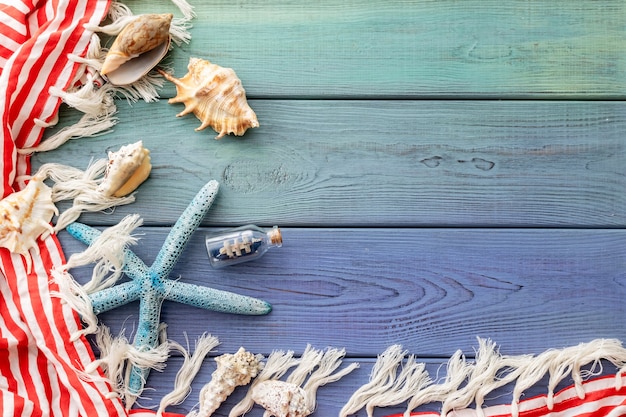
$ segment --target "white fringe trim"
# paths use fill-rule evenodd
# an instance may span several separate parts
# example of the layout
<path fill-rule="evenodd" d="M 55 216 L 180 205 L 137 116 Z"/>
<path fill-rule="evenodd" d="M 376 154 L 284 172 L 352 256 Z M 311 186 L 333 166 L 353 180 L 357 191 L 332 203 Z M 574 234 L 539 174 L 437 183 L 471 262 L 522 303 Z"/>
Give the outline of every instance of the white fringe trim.
<path fill-rule="evenodd" d="M 300 360 L 293 357 L 294 351 L 282 351 L 273 351 L 268 357 L 263 369 L 251 383 L 245 397 L 230 410 L 229 417 L 239 417 L 251 410 L 254 405 L 254 401 L 252 395 L 253 388 L 261 382 L 276 379 L 280 379 L 289 369 L 298 364 Z"/>
<path fill-rule="evenodd" d="M 426 382 L 423 387 L 417 390 L 409 401 L 408 410 L 412 410 L 421 405 L 436 402 L 442 402 L 451 393 L 457 390 L 466 379 L 471 365 L 465 359 L 461 351 L 457 351 L 450 359 L 447 366 L 447 373 L 445 379 L 442 383 L 431 385 L 431 381 Z M 406 411 L 405 416 L 408 417 L 410 411 Z"/>
<path fill-rule="evenodd" d="M 80 317 L 85 326 L 83 329 L 73 333 L 70 337 L 71 342 L 78 340 L 81 336 L 98 332 L 98 321 L 97 317 L 94 313 L 90 297 L 85 291 L 66 270 L 55 268 L 51 270 L 52 281 L 57 284 L 59 290 L 50 294 L 59 298 L 69 305 Z"/>
<path fill-rule="evenodd" d="M 309 377 L 302 387 L 305 391 L 307 408 L 313 412 L 316 408 L 316 401 L 317 391 L 319 387 L 335 382 L 359 367 L 359 363 L 352 363 L 338 372 L 335 372 L 342 363 L 346 353 L 344 349 L 329 348 L 323 352 L 316 362 L 315 367 L 311 368 Z M 302 364 L 306 363 L 303 360 Z"/>
<path fill-rule="evenodd" d="M 130 245 L 136 243 L 137 239 L 129 234 L 142 224 L 142 219 L 137 215 L 128 215 L 116 225 L 104 230 L 99 238 L 83 252 L 72 254 L 66 263 L 51 270 L 52 279 L 58 285 L 59 289 L 51 294 L 61 299 L 71 307 L 81 318 L 86 327 L 72 334 L 70 340 L 74 341 L 86 334 L 93 334 L 98 332 L 98 320 L 94 312 L 89 294 L 111 286 L 117 282 L 121 276 L 124 258 L 124 250 Z M 91 280 L 82 286 L 76 281 L 68 271 L 73 268 L 87 265 L 95 262 Z"/>
<path fill-rule="evenodd" d="M 554 405 L 554 391 L 559 383 L 569 375 L 572 379 L 579 398 L 584 399 L 585 395 L 583 382 L 586 377 L 594 375 L 601 366 L 601 361 L 608 361 L 618 368 L 615 381 L 616 389 L 621 388 L 621 377 L 626 368 L 626 351 L 618 339 L 600 339 L 559 350 L 550 350 L 536 356 L 530 355 L 509 356 L 501 355 L 495 343 L 485 339 L 478 339 L 479 346 L 474 361 L 467 361 L 459 350 L 449 359 L 445 381 L 435 384 L 424 369 L 424 365 L 417 363 L 413 355 L 405 359 L 407 353 L 398 345 L 391 346 L 379 356 L 373 367 L 369 382 L 358 389 L 341 410 L 339 416 L 346 417 L 365 407 L 369 417 L 373 416 L 374 408 L 397 405 L 409 400 L 404 416 L 408 417 L 413 410 L 422 405 L 435 402 L 441 402 L 441 416 L 445 417 L 450 411 L 466 409 L 474 403 L 476 416 L 485 416 L 482 408 L 485 397 L 499 387 L 514 383 L 511 411 L 512 417 L 519 416 L 519 402 L 524 391 L 536 384 L 548 373 L 549 377 L 547 392 L 547 407 L 550 411 Z M 590 371 L 583 371 L 582 367 L 591 364 Z"/>
<path fill-rule="evenodd" d="M 157 101 L 159 97 L 158 90 L 163 86 L 164 80 L 156 71 L 152 71 L 133 84 L 122 86 L 114 86 L 105 82 L 99 74 L 108 49 L 103 48 L 98 33 L 103 33 L 112 36 L 116 35 L 130 22 L 136 18 L 128 7 L 121 3 L 114 1 L 110 6 L 108 16 L 112 23 L 105 26 L 85 25 L 86 30 L 93 32 L 85 58 L 71 54 L 67 57 L 72 61 L 81 65 L 76 77 L 76 83 L 80 82 L 80 86 L 73 86 L 66 91 L 52 86 L 49 91 L 52 96 L 58 97 L 69 106 L 81 111 L 84 115 L 75 125 L 63 128 L 58 132 L 42 141 L 38 146 L 18 150 L 22 155 L 53 150 L 74 138 L 91 137 L 108 132 L 117 122 L 116 115 L 115 97 L 122 97 L 132 103 L 141 99 L 147 102 Z M 174 18 L 170 27 L 170 33 L 173 43 L 179 46 L 190 41 L 191 20 L 195 17 L 192 6 L 185 0 L 171 0 L 183 14 L 183 18 Z M 59 120 L 55 118 L 52 122 L 47 123 L 41 120 L 34 120 L 38 126 L 47 127 L 54 125 Z"/>
<path fill-rule="evenodd" d="M 196 17 L 196 15 L 193 9 L 193 6 L 188 3 L 187 1 L 183 0 L 172 0 L 172 3 L 176 5 L 187 20 L 191 20 Z"/>
<path fill-rule="evenodd" d="M 130 348 L 130 344 L 127 339 L 122 336 L 113 338 L 108 327 L 102 325 L 96 335 L 95 342 L 100 351 L 100 358 L 92 362 L 85 370 L 88 373 L 95 372 L 99 367 L 103 372 L 112 385 L 113 391 L 118 394 L 123 391 L 124 371 L 125 361 Z"/>
<path fill-rule="evenodd" d="M 340 411 L 339 416 L 346 417 L 366 406 L 371 399 L 384 394 L 392 387 L 395 379 L 397 370 L 407 351 L 404 351 L 400 345 L 392 345 L 379 356 L 371 372 L 369 382 L 358 389 Z"/>
<path fill-rule="evenodd" d="M 244 399 L 231 410 L 228 417 L 236 417 L 241 416 L 251 409 L 254 403 L 251 397 L 255 387 L 261 382 L 280 379 L 291 367 L 296 367 L 285 381 L 304 390 L 307 409 L 313 412 L 316 407 L 316 397 L 318 388 L 322 386 L 336 381 L 348 374 L 359 367 L 359 363 L 353 363 L 339 371 L 335 372 L 342 363 L 345 353 L 345 349 L 328 348 L 324 351 L 315 349 L 308 344 L 300 359 L 294 359 L 292 350 L 285 353 L 281 351 L 271 353 L 261 372 L 252 382 Z"/>
<path fill-rule="evenodd" d="M 50 179 L 55 183 L 52 188 L 52 199 L 54 203 L 67 200 L 73 200 L 73 205 L 58 216 L 54 229 L 56 233 L 63 229 L 69 224 L 78 219 L 83 212 L 100 212 L 116 206 L 130 204 L 136 200 L 133 194 L 121 197 L 106 196 L 97 189 L 103 179 L 108 160 L 104 158 L 96 161 L 89 166 L 85 172 L 73 167 L 52 163 L 42 165 L 34 176 Z"/>
<path fill-rule="evenodd" d="M 142 224 L 142 220 L 138 214 L 125 216 L 118 224 L 104 230 L 100 236 L 83 252 L 72 254 L 64 267 L 68 269 L 93 263 L 95 264 L 92 274 L 92 279 L 83 286 L 85 293 L 90 294 L 100 291 L 113 285 L 117 282 L 123 273 L 124 259 L 124 252 L 129 246 L 137 243 L 138 238 L 130 234 Z"/>
<path fill-rule="evenodd" d="M 174 341 L 170 341 L 170 346 L 174 349 L 178 350 L 184 357 L 184 362 L 176 376 L 173 391 L 164 396 L 160 402 L 157 416 L 160 417 L 168 406 L 181 404 L 187 398 L 191 391 L 191 383 L 197 374 L 206 356 L 220 343 L 217 337 L 211 335 L 203 334 L 196 342 L 194 353 L 191 356 L 184 347 Z"/>
<path fill-rule="evenodd" d="M 115 338 L 111 336 L 110 331 L 107 326 L 102 326 L 96 336 L 96 344 L 100 350 L 100 358 L 91 363 L 85 370 L 86 374 L 93 373 L 98 368 L 102 369 L 106 377 L 110 381 L 113 390 L 125 403 L 128 408 L 136 401 L 136 395 L 129 392 L 127 388 L 131 370 L 133 366 L 161 371 L 165 368 L 165 363 L 169 357 L 169 343 L 165 342 L 160 344 L 155 348 L 143 351 L 133 346 L 122 334 Z"/>
<path fill-rule="evenodd" d="M 385 407 L 405 402 L 414 395 L 414 393 L 431 383 L 430 377 L 425 370 L 425 364 L 417 362 L 415 356 L 410 356 L 402 368 L 397 378 L 391 382 L 388 392 L 382 393 L 378 393 L 370 397 L 365 407 L 368 416 L 372 416 L 376 407 Z"/>

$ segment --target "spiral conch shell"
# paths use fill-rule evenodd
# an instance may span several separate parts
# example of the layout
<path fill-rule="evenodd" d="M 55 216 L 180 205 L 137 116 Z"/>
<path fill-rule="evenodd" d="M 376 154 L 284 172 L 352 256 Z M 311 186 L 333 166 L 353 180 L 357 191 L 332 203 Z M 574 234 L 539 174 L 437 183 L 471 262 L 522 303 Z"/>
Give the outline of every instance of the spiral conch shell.
<path fill-rule="evenodd" d="M 129 194 L 148 178 L 151 168 L 151 160 L 149 150 L 143 147 L 142 140 L 135 143 L 123 146 L 116 152 L 109 152 L 109 160 L 102 183 L 98 186 L 98 191 L 103 193 L 106 196 L 122 197 Z"/>
<path fill-rule="evenodd" d="M 202 123 L 195 131 L 203 130 L 209 125 L 219 134 L 216 139 L 232 133 L 237 136 L 243 135 L 248 128 L 258 127 L 259 125 L 255 112 L 248 105 L 244 89 L 233 69 L 221 67 L 208 61 L 197 58 L 190 58 L 188 66 L 188 72 L 183 78 L 177 79 L 164 71 L 158 70 L 164 77 L 176 85 L 177 93 L 176 97 L 170 99 L 168 103 L 185 103 L 185 109 L 176 116 L 180 117 L 192 112 Z"/>
<path fill-rule="evenodd" d="M 124 85 L 129 84 L 137 80 L 154 68 L 165 55 L 169 49 L 171 37 L 169 32 L 173 14 L 145 14 L 139 16 L 131 22 L 119 33 L 107 54 L 103 63 L 100 73 L 107 76 L 108 80 L 115 85 Z"/>
<path fill-rule="evenodd" d="M 33 177 L 24 189 L 9 195 L 0 201 L 0 246 L 8 249 L 13 253 L 21 254 L 26 258 L 28 272 L 31 268 L 31 259 L 27 252 L 32 248 L 39 252 L 36 240 L 43 234 L 53 233 L 54 229 L 50 223 L 54 214 L 58 215 L 58 211 L 52 200 L 52 189 L 45 185 L 42 178 Z"/>
<path fill-rule="evenodd" d="M 209 417 L 234 390 L 238 386 L 247 385 L 255 377 L 262 368 L 261 355 L 255 355 L 247 351 L 242 347 L 234 354 L 226 354 L 216 357 L 217 369 L 213 372 L 211 380 L 208 384 L 204 386 L 200 393 L 200 410 L 193 414 L 194 417 Z"/>

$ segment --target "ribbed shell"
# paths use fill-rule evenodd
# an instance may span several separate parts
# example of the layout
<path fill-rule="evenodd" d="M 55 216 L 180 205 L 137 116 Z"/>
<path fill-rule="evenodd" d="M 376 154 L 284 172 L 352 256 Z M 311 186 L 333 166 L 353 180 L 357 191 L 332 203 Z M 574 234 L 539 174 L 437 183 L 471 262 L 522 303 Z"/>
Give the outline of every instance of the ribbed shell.
<path fill-rule="evenodd" d="M 13 253 L 25 255 L 29 271 L 31 260 L 27 252 L 32 248 L 38 252 L 37 240 L 42 234 L 53 233 L 53 228 L 50 222 L 54 214 L 58 215 L 58 211 L 52 200 L 52 189 L 44 184 L 43 180 L 35 177 L 31 179 L 23 190 L 11 194 L 0 201 L 0 247 L 5 247 Z"/>
<path fill-rule="evenodd" d="M 168 103 L 184 103 L 185 109 L 176 116 L 180 117 L 192 112 L 202 123 L 195 131 L 203 130 L 210 125 L 218 134 L 217 139 L 231 133 L 237 136 L 243 135 L 247 129 L 259 126 L 256 114 L 248 104 L 244 89 L 240 80 L 235 73 L 233 69 L 221 67 L 208 61 L 197 58 L 190 58 L 188 66 L 188 73 L 182 78 L 178 79 L 163 71 L 158 70 L 164 77 L 175 84 L 177 91 L 176 97 L 170 99 Z"/>

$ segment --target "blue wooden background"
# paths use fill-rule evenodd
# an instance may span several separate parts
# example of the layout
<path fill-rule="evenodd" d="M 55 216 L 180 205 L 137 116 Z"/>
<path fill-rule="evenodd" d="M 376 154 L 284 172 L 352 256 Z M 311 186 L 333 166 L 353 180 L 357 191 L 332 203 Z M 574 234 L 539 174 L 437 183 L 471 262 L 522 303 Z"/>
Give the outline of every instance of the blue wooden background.
<path fill-rule="evenodd" d="M 191 115 L 176 119 L 183 106 L 166 103 L 176 90 L 166 82 L 159 102 L 118 103 L 118 123 L 111 134 L 72 141 L 53 151 L 33 156 L 34 167 L 54 161 L 81 168 L 123 145 L 142 139 L 152 155 L 153 171 L 136 195 L 137 201 L 112 213 L 83 214 L 80 221 L 103 227 L 115 224 L 125 215 L 138 212 L 146 223 L 136 253 L 150 264 L 172 225 L 201 186 L 212 178 L 222 183 L 219 197 L 174 271 L 182 280 L 260 297 L 272 303 L 274 312 L 264 317 L 230 316 L 166 302 L 162 317 L 171 338 L 183 343 L 209 331 L 222 341 L 214 355 L 235 352 L 240 346 L 265 355 L 276 349 L 302 352 L 307 344 L 347 348 L 347 362 L 360 361 L 361 369 L 319 391 L 317 416 L 335 416 L 354 391 L 368 380 L 372 363 L 389 345 L 399 343 L 425 361 L 433 372 L 458 348 L 472 356 L 477 337 L 492 338 L 505 354 L 536 353 L 601 338 L 626 339 L 626 192 L 626 5 L 623 1 L 517 0 L 417 1 L 359 0 L 275 1 L 196 1 L 191 43 L 173 51 L 166 62 L 181 78 L 192 55 L 236 70 L 262 125 L 241 138 L 227 137 L 215 142 L 213 131 L 194 132 L 200 122 Z M 282 226 L 285 244 L 258 261 L 222 270 L 211 269 L 202 241 L 206 230 L 249 223 Z M 155 405 L 172 387 L 181 359 L 173 356 L 164 373 L 151 373 L 143 405 Z M 124 327 L 131 338 L 139 306 L 132 304 L 100 317 L 117 332 Z M 186 403 L 168 410 L 186 413 L 196 404 L 200 387 L 209 380 L 215 362 L 208 358 Z M 126 2 L 135 13 L 175 11 L 170 2 Z M 67 255 L 85 249 L 63 232 L 59 236 Z M 78 119 L 79 113 L 63 106 L 59 128 Z M 215 415 L 226 416 L 230 406 L 244 393 L 243 388 Z M 375 411 L 378 416 L 404 411 L 403 406 Z M 78 279 L 88 279 L 89 268 L 72 271 Z M 248 416 L 262 416 L 257 407 Z"/>

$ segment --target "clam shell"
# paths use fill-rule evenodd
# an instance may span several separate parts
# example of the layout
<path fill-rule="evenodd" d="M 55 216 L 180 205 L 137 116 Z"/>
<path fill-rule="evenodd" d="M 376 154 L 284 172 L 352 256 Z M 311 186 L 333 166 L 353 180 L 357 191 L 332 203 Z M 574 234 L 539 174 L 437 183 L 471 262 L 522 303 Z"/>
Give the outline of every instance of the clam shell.
<path fill-rule="evenodd" d="M 113 85 L 126 85 L 135 82 L 146 74 L 159 63 L 169 50 L 171 39 L 169 32 L 173 14 L 145 14 L 138 17 L 130 23 L 119 33 L 104 60 L 100 73 L 105 76 Z"/>
<path fill-rule="evenodd" d="M 151 160 L 149 150 L 143 147 L 142 140 L 135 143 L 123 146 L 116 152 L 109 152 L 109 160 L 102 183 L 98 186 L 98 191 L 107 196 L 122 197 L 132 192 L 142 183 L 147 179 L 151 170 Z"/>
<path fill-rule="evenodd" d="M 221 67 L 208 61 L 197 58 L 190 58 L 188 66 L 188 72 L 183 78 L 177 79 L 164 71 L 158 70 L 166 79 L 174 83 L 178 94 L 167 102 L 172 103 L 184 103 L 185 109 L 176 116 L 180 117 L 192 112 L 202 123 L 195 131 L 203 130 L 210 125 L 218 134 L 217 139 L 231 133 L 237 136 L 243 135 L 248 128 L 258 127 L 259 123 L 255 113 L 248 104 L 243 86 L 233 69 Z"/>
<path fill-rule="evenodd" d="M 58 211 L 52 200 L 52 189 L 43 183 L 43 179 L 34 176 L 24 189 L 9 195 L 0 201 L 0 247 L 6 248 L 13 253 L 27 255 L 29 250 L 33 248 L 38 252 L 37 239 L 43 234 L 53 233 L 53 228 L 50 223 L 54 214 L 58 215 Z M 31 260 L 29 256 L 25 256 L 29 272 Z"/>

